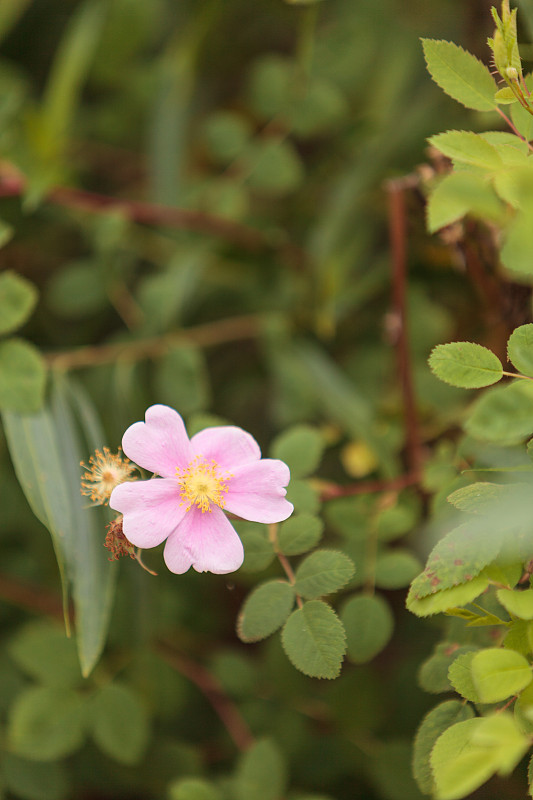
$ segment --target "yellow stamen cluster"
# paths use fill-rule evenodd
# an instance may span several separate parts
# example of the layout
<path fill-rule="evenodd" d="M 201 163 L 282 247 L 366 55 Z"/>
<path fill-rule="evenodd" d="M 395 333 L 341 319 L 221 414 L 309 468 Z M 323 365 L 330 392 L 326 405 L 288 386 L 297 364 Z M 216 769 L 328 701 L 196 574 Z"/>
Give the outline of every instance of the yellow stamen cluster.
<path fill-rule="evenodd" d="M 231 478 L 231 474 L 220 474 L 218 464 L 214 461 L 206 461 L 202 456 L 198 456 L 185 469 L 177 468 L 176 472 L 180 489 L 181 501 L 180 505 L 187 504 L 187 512 L 195 505 L 204 513 L 211 511 L 211 506 L 216 505 L 223 509 L 225 502 L 224 496 L 228 490 L 228 485 L 225 481 Z"/>
<path fill-rule="evenodd" d="M 131 474 L 136 468 L 127 458 L 122 455 L 120 449 L 116 454 L 112 454 L 108 448 L 104 446 L 103 451 L 96 450 L 89 460 L 89 466 L 81 461 L 81 465 L 87 471 L 82 475 L 81 494 L 89 497 L 97 505 L 102 505 L 107 503 L 114 488 L 130 478 Z"/>

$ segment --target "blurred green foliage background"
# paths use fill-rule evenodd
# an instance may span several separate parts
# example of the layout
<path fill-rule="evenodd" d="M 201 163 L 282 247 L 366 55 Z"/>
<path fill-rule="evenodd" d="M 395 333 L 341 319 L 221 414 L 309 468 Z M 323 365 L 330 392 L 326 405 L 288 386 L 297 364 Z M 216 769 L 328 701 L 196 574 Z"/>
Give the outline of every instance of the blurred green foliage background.
<path fill-rule="evenodd" d="M 123 430 L 155 402 L 168 403 L 186 417 L 190 433 L 217 419 L 249 429 L 268 454 L 271 440 L 290 425 L 316 425 L 328 447 L 317 475 L 321 482 L 395 479 L 406 471 L 404 412 L 394 347 L 387 180 L 411 174 L 427 159 L 425 138 L 438 131 L 472 124 L 499 127 L 496 118 L 477 119 L 436 90 L 425 71 L 419 36 L 451 39 L 488 61 L 489 3 L 481 0 L 327 0 L 312 4 L 267 0 L 1 0 L 0 16 L 0 271 L 13 270 L 39 288 L 39 302 L 20 334 L 43 354 L 43 365 L 72 374 L 92 399 L 101 417 L 109 446 L 118 447 Z M 277 639 L 245 647 L 235 635 L 235 616 L 255 576 L 246 570 L 230 577 L 164 574 L 159 553 L 144 558 L 160 574 L 156 580 L 131 563 L 122 563 L 105 658 L 87 682 L 80 677 L 72 643 L 45 617 L 61 617 L 57 569 L 48 535 L 33 516 L 17 483 L 4 439 L 0 438 L 1 632 L 0 676 L 1 760 L 5 796 L 33 800 L 144 798 L 176 800 L 414 800 L 421 796 L 410 774 L 410 739 L 430 701 L 417 684 L 418 665 L 428 656 L 439 631 L 404 612 L 404 588 L 413 576 L 411 563 L 402 579 L 382 583 L 392 639 L 374 661 L 356 655 L 336 682 L 304 678 L 287 661 Z M 499 348 L 501 337 L 449 244 L 424 233 L 423 193 L 418 188 L 408 194 L 409 254 L 408 318 L 418 411 L 428 464 L 426 488 L 438 492 L 456 476 L 452 444 L 438 438 L 460 421 L 466 394 L 440 383 L 428 371 L 426 360 L 433 345 L 459 335 Z M 325 503 L 326 542 L 341 542 L 358 567 L 352 590 L 368 577 L 366 536 L 381 524 L 381 542 L 400 542 L 415 568 L 429 548 L 414 532 L 428 499 L 408 490 Z M 247 762 L 206 699 L 205 666 L 258 739 L 270 737 Z M 37 729 L 35 750 L 17 735 L 21 694 L 42 707 L 44 737 L 57 743 L 43 755 Z M 322 482 L 293 488 L 297 511 L 317 514 Z M 74 710 L 88 696 L 90 724 Z M 499 797 L 497 784 L 479 797 Z M 58 707 L 53 735 L 46 725 Z M 43 401 L 36 391 L 26 410 Z"/>

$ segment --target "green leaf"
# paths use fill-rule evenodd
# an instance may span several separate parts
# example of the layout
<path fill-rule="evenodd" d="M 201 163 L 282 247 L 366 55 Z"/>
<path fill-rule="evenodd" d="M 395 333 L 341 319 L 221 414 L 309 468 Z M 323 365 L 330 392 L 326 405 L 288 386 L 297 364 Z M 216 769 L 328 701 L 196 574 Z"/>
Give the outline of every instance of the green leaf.
<path fill-rule="evenodd" d="M 58 315 L 67 319 L 76 319 L 101 313 L 109 304 L 108 288 L 102 268 L 95 260 L 81 259 L 71 263 L 59 272 L 53 275 L 48 284 L 45 299 L 48 306 Z"/>
<path fill-rule="evenodd" d="M 445 175 L 437 184 L 429 196 L 427 208 L 427 222 L 428 232 L 433 233 L 458 220 L 469 213 L 481 219 L 486 218 L 494 220 L 501 218 L 504 208 L 485 176 L 464 170 Z"/>
<path fill-rule="evenodd" d="M 498 716 L 465 720 L 449 727 L 437 740 L 431 754 L 430 761 L 436 788 L 435 797 L 439 800 L 457 800 L 468 795 L 480 786 L 496 772 L 500 774 L 508 774 L 523 756 L 529 745 L 529 739 L 520 733 L 511 715 L 507 712 L 501 712 Z"/>
<path fill-rule="evenodd" d="M 275 579 L 257 586 L 247 598 L 239 614 L 237 625 L 237 632 L 242 641 L 249 642 L 258 641 L 269 636 L 284 624 L 290 613 L 295 601 L 295 592 L 292 586 L 286 581 Z"/>
<path fill-rule="evenodd" d="M 222 796 L 216 786 L 201 778 L 184 778 L 172 782 L 169 786 L 167 791 L 168 795 L 168 800 L 222 800 Z"/>
<path fill-rule="evenodd" d="M 508 340 L 507 348 L 508 358 L 519 372 L 520 372 L 533 378 L 533 324 L 529 323 L 521 326 L 515 329 Z"/>
<path fill-rule="evenodd" d="M 269 539 L 267 531 L 264 525 L 256 523 L 245 522 L 240 520 L 235 520 L 233 524 L 244 546 L 245 556 L 244 562 L 241 568 L 242 572 L 258 572 L 267 568 L 275 558 L 275 554 L 272 542 Z"/>
<path fill-rule="evenodd" d="M 253 744 L 244 754 L 240 761 L 235 778 L 234 788 L 236 800 L 278 800 L 285 794 L 286 786 L 286 767 L 284 755 L 271 739 L 261 739 Z"/>
<path fill-rule="evenodd" d="M 498 88 L 487 67 L 480 62 L 476 57 L 454 44 L 443 40 L 422 39 L 424 54 L 428 69 L 434 81 L 450 96 L 468 108 L 481 111 L 489 111 L 496 107 L 494 96 Z"/>
<path fill-rule="evenodd" d="M 297 425 L 287 430 L 274 440 L 271 450 L 271 457 L 284 461 L 290 468 L 292 478 L 304 478 L 314 473 L 319 466 L 325 446 L 325 442 L 321 433 L 316 429 L 306 425 Z"/>
<path fill-rule="evenodd" d="M 414 779 L 411 765 L 412 757 L 412 742 L 406 737 L 405 739 L 394 739 L 383 742 L 369 758 L 368 770 L 372 779 L 373 785 L 378 792 L 377 796 L 389 800 L 424 800 Z"/>
<path fill-rule="evenodd" d="M 354 565 L 350 558 L 341 552 L 332 550 L 317 550 L 305 558 L 296 571 L 294 588 L 297 594 L 307 599 L 316 599 L 324 595 L 331 594 L 346 585 L 354 573 Z"/>
<path fill-rule="evenodd" d="M 436 741 L 442 733 L 452 725 L 474 717 L 472 708 L 456 700 L 447 700 L 434 708 L 426 714 L 419 727 L 414 741 L 413 758 L 413 773 L 420 789 L 425 793 L 429 794 L 435 790 L 429 761 L 431 752 Z"/>
<path fill-rule="evenodd" d="M 292 664 L 303 673 L 311 677 L 332 679 L 338 677 L 346 648 L 346 638 L 344 627 L 331 607 L 318 599 L 306 603 L 291 614 L 282 631 L 282 644 L 287 655 Z"/>
<path fill-rule="evenodd" d="M 518 180 L 513 186 L 516 202 L 521 208 L 511 223 L 507 231 L 504 243 L 500 252 L 500 257 L 503 265 L 509 270 L 530 277 L 533 273 L 533 265 L 529 251 L 531 230 L 533 226 L 533 204 L 529 197 L 525 203 L 521 202 L 524 181 Z M 533 187 L 530 175 L 529 192 Z"/>
<path fill-rule="evenodd" d="M 453 641 L 446 641 L 437 645 L 434 652 L 421 666 L 418 675 L 418 681 L 421 688 L 428 692 L 433 693 L 450 692 L 452 688 L 449 678 L 449 668 L 459 657 L 465 653 L 469 653 L 478 649 L 475 645 L 461 645 Z"/>
<path fill-rule="evenodd" d="M 215 161 L 225 166 L 242 154 L 250 139 L 252 130 L 249 120 L 241 114 L 230 111 L 223 110 L 210 115 L 203 126 L 203 138 L 210 154 Z"/>
<path fill-rule="evenodd" d="M 485 393 L 476 401 L 464 426 L 467 433 L 477 439 L 508 444 L 520 442 L 533 433 L 533 417 L 531 413 L 531 405 L 533 401 L 533 382 L 526 380 L 517 380 L 505 386 L 495 387 Z"/>
<path fill-rule="evenodd" d="M 34 513 L 50 532 L 62 580 L 64 600 L 67 595 L 68 580 L 72 582 L 76 619 L 77 641 L 82 673 L 88 676 L 103 649 L 109 621 L 116 569 L 108 560 L 102 544 L 105 534 L 106 515 L 101 508 L 87 508 L 80 492 L 80 461 L 97 447 L 101 447 L 104 440 L 90 402 L 81 390 L 63 377 L 54 382 L 51 403 L 32 417 L 4 412 L 3 421 L 9 448 L 19 482 Z M 82 446 L 77 426 L 77 422 L 87 444 Z"/>
<path fill-rule="evenodd" d="M 473 681 L 482 703 L 493 703 L 507 698 L 512 695 L 517 694 L 531 682 L 533 677 L 529 663 L 523 655 L 512 650 L 500 648 L 487 648 L 475 654 L 472 660 L 471 667 Z"/>
<path fill-rule="evenodd" d="M 428 616 L 445 611 L 458 606 L 463 606 L 469 603 L 485 591 L 489 585 L 490 579 L 482 573 L 466 583 L 446 589 L 440 590 L 436 593 L 431 595 L 418 598 L 411 590 L 406 601 L 407 608 L 413 613 L 418 616 Z"/>
<path fill-rule="evenodd" d="M 293 503 L 296 514 L 304 513 L 314 515 L 317 513 L 320 507 L 320 500 L 318 492 L 308 480 L 291 480 L 287 489 L 287 500 Z"/>
<path fill-rule="evenodd" d="M 9 269 L 0 275 L 0 335 L 12 332 L 24 324 L 31 315 L 38 299 L 38 292 L 34 284 Z"/>
<path fill-rule="evenodd" d="M 430 137 L 429 141 L 439 152 L 456 162 L 462 163 L 488 170 L 493 170 L 502 167 L 502 161 L 495 147 L 480 135 L 469 131 L 462 131 L 452 130 Z"/>
<path fill-rule="evenodd" d="M 247 175 L 247 184 L 259 194 L 266 195 L 273 198 L 280 197 L 297 189 L 304 179 L 304 168 L 301 160 L 293 145 L 288 141 L 275 138 L 270 140 L 254 141 L 246 151 Z"/>
<path fill-rule="evenodd" d="M 533 619 L 533 589 L 520 590 L 506 589 L 500 589 L 496 592 L 498 600 L 507 611 L 514 616 L 524 620 L 529 620 Z"/>
<path fill-rule="evenodd" d="M 42 406 L 44 399 L 46 376 L 45 364 L 38 350 L 32 345 L 22 339 L 12 338 L 5 341 L 0 342 L 0 409 L 4 411 L 15 411 L 22 414 L 30 414 L 37 411 Z"/>
<path fill-rule="evenodd" d="M 51 761 L 62 758 L 79 749 L 85 737 L 85 710 L 81 696 L 69 688 L 32 687 L 19 694 L 10 708 L 7 733 L 9 745 L 17 755 L 40 761 Z"/>
<path fill-rule="evenodd" d="M 491 513 L 493 507 L 491 501 L 497 500 L 505 491 L 505 487 L 498 484 L 487 482 L 478 482 L 461 488 L 451 493 L 447 498 L 448 502 L 460 510 L 475 514 Z"/>
<path fill-rule="evenodd" d="M 479 574 L 497 555 L 501 545 L 501 538 L 496 535 L 487 536 L 486 525 L 476 518 L 470 523 L 464 523 L 448 533 L 435 547 L 430 554 L 425 570 L 413 582 L 410 592 L 410 597 L 420 598 L 463 584 Z M 462 605 L 461 602 L 453 605 Z"/>
<path fill-rule="evenodd" d="M 283 523 L 281 525 L 278 532 L 277 539 L 279 550 L 284 554 L 290 556 L 298 555 L 307 552 L 318 544 L 323 534 L 324 524 L 321 518 L 315 516 L 310 514 L 302 513 L 293 516 Z"/>
<path fill-rule="evenodd" d="M 7 751 L 2 754 L 1 764 L 2 768 L 2 774 L 7 788 L 17 796 L 26 800 L 66 800 L 72 793 L 63 764 L 52 762 L 40 762 L 28 760 Z"/>
<path fill-rule="evenodd" d="M 488 386 L 500 380 L 503 373 L 503 367 L 497 356 L 489 350 L 481 345 L 469 342 L 455 342 L 435 346 L 429 358 L 430 368 L 437 377 L 449 384 L 462 388 L 478 388 Z"/>
<path fill-rule="evenodd" d="M 385 599 L 379 595 L 365 595 L 361 594 L 350 598 L 341 608 L 340 617 L 346 629 L 347 643 L 347 655 L 350 660 L 357 664 L 365 663 L 373 659 L 388 643 L 392 635 L 394 626 L 394 619 L 389 605 Z"/>
<path fill-rule="evenodd" d="M 67 638 L 63 629 L 57 625 L 47 621 L 31 622 L 19 630 L 10 641 L 8 647 L 9 655 L 24 672 L 36 680 L 48 686 L 60 688 L 65 687 L 73 687 L 79 684 L 82 678 L 74 640 Z"/>
<path fill-rule="evenodd" d="M 471 650 L 468 652 L 464 652 L 457 655 L 455 659 L 450 665 L 448 672 L 449 681 L 454 689 L 464 698 L 475 703 L 480 703 L 481 700 L 472 675 L 472 661 L 478 650 Z"/>
<path fill-rule="evenodd" d="M 89 717 L 91 734 L 99 748 L 107 755 L 122 764 L 131 765 L 136 764 L 142 756 L 146 748 L 149 732 L 147 713 L 137 694 L 125 685 L 115 682 L 99 689 L 89 698 Z"/>
<path fill-rule="evenodd" d="M 397 548 L 377 555 L 375 573 L 375 582 L 377 587 L 384 589 L 397 589 L 407 587 L 420 571 L 422 566 L 418 558 L 408 550 Z"/>
<path fill-rule="evenodd" d="M 510 87 L 506 86 L 496 92 L 494 99 L 499 104 L 508 104 L 517 102 L 517 98 L 516 96 Z"/>

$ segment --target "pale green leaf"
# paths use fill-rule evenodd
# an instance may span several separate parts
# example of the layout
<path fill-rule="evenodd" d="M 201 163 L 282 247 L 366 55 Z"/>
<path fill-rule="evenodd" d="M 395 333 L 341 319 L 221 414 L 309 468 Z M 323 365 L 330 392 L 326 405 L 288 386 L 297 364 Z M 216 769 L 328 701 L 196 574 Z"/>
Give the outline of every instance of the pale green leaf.
<path fill-rule="evenodd" d="M 60 762 L 40 762 L 27 759 L 6 751 L 2 755 L 2 774 L 7 788 L 17 797 L 23 798 L 23 800 L 66 800 L 73 795 L 64 765 Z"/>
<path fill-rule="evenodd" d="M 44 400 L 46 377 L 46 370 L 44 362 L 40 353 L 34 346 L 24 340 L 15 338 L 0 342 L 0 410 L 8 412 L 17 412 L 21 414 L 31 414 L 39 410 Z"/>
<path fill-rule="evenodd" d="M 441 40 L 422 39 L 424 54 L 428 69 L 434 81 L 450 96 L 468 108 L 481 111 L 493 110 L 496 106 L 494 96 L 498 88 L 487 67 L 474 56 L 453 43 Z"/>
<path fill-rule="evenodd" d="M 423 690 L 432 693 L 450 692 L 452 688 L 449 678 L 448 672 L 451 665 L 458 657 L 464 653 L 471 652 L 478 649 L 475 645 L 461 645 L 455 641 L 445 641 L 437 645 L 434 652 L 427 660 L 423 662 L 419 670 L 418 677 L 418 683 Z"/>
<path fill-rule="evenodd" d="M 287 779 L 285 757 L 276 744 L 271 739 L 260 739 L 253 744 L 244 754 L 241 758 L 235 779 L 235 800 L 279 800 L 285 793 Z"/>
<path fill-rule="evenodd" d="M 488 703 L 498 702 L 518 693 L 530 683 L 533 677 L 529 663 L 523 655 L 512 650 L 501 648 L 487 648 L 475 654 L 471 663 L 472 678 L 480 698 L 481 702 Z"/>
<path fill-rule="evenodd" d="M 306 603 L 291 614 L 282 631 L 282 641 L 284 649 L 291 663 L 302 672 L 311 677 L 332 679 L 338 676 L 346 649 L 346 639 L 344 627 L 332 608 L 322 601 L 314 600 Z"/>
<path fill-rule="evenodd" d="M 284 461 L 289 466 L 292 478 L 303 478 L 315 472 L 320 463 L 325 445 L 324 438 L 318 430 L 307 425 L 298 425 L 288 429 L 274 440 L 271 450 L 271 457 Z"/>
<path fill-rule="evenodd" d="M 346 585 L 354 573 L 354 565 L 350 558 L 341 552 L 332 550 L 317 550 L 305 558 L 296 571 L 294 589 L 299 595 L 308 599 L 314 599 L 334 592 Z"/>
<path fill-rule="evenodd" d="M 39 761 L 51 761 L 61 758 L 79 749 L 85 737 L 85 709 L 81 695 L 68 688 L 32 687 L 19 694 L 10 708 L 7 733 L 9 745 L 16 754 Z"/>
<path fill-rule="evenodd" d="M 528 376 L 533 377 L 533 324 L 529 323 L 518 327 L 513 332 L 508 340 L 507 351 L 509 359 L 518 371 Z"/>
<path fill-rule="evenodd" d="M 502 364 L 494 353 L 481 345 L 469 342 L 455 342 L 435 346 L 429 358 L 430 368 L 437 377 L 449 384 L 462 388 L 479 388 L 491 385 L 501 379 L 503 372 Z"/>
<path fill-rule="evenodd" d="M 463 511 L 476 514 L 491 513 L 493 507 L 491 501 L 498 500 L 506 488 L 498 484 L 487 482 L 477 482 L 468 486 L 458 489 L 450 494 L 447 499 L 453 506 Z"/>
<path fill-rule="evenodd" d="M 429 616 L 446 611 L 452 608 L 465 605 L 469 603 L 485 591 L 489 585 L 489 578 L 482 574 L 466 583 L 446 589 L 438 591 L 437 593 L 419 598 L 410 590 L 406 603 L 408 609 L 417 616 Z"/>
<path fill-rule="evenodd" d="M 462 697 L 475 703 L 481 702 L 481 700 L 472 675 L 472 661 L 478 650 L 472 650 L 468 652 L 459 653 L 449 667 L 448 676 L 450 682 L 452 686 Z"/>
<path fill-rule="evenodd" d="M 397 549 L 378 554 L 376 561 L 375 572 L 375 582 L 377 587 L 384 589 L 397 589 L 406 587 L 421 571 L 422 565 L 418 558 L 408 550 L 397 548 Z"/>
<path fill-rule="evenodd" d="M 516 443 L 533 434 L 533 417 L 531 413 L 531 405 L 533 401 L 533 382 L 526 380 L 517 380 L 512 383 L 504 386 L 495 387 L 486 392 L 476 401 L 464 426 L 466 431 L 472 436 L 477 439 L 493 442 L 508 443 Z"/>
<path fill-rule="evenodd" d="M 468 171 L 458 171 L 444 176 L 432 191 L 428 199 L 427 212 L 427 225 L 429 232 L 433 233 L 445 226 L 457 221 L 467 214 L 471 214 L 479 218 L 499 219 L 502 215 L 503 207 L 497 196 L 485 177 Z"/>
<path fill-rule="evenodd" d="M 96 691 L 88 700 L 88 711 L 91 734 L 100 749 L 109 756 L 120 763 L 130 765 L 138 763 L 146 748 L 149 732 L 147 712 L 138 695 L 127 686 L 115 682 L 104 686 Z"/>
<path fill-rule="evenodd" d="M 290 613 L 295 601 L 295 592 L 292 586 L 285 581 L 275 579 L 257 586 L 247 598 L 239 614 L 237 625 L 238 634 L 242 641 L 249 642 L 258 641 L 269 636 L 284 624 Z"/>
<path fill-rule="evenodd" d="M 394 619 L 389 605 L 385 599 L 379 595 L 365 595 L 361 594 L 350 598 L 342 607 L 340 614 L 340 618 L 345 627 L 347 640 L 347 656 L 353 662 L 359 664 L 365 663 L 373 659 L 388 643 L 392 635 L 394 626 Z"/>
<path fill-rule="evenodd" d="M 434 708 L 426 714 L 419 727 L 415 737 L 413 753 L 413 772 L 420 789 L 427 794 L 433 792 L 434 786 L 429 760 L 431 751 L 436 741 L 442 733 L 452 725 L 464 721 L 473 717 L 473 711 L 471 707 L 457 700 L 447 700 Z"/>
<path fill-rule="evenodd" d="M 502 166 L 502 161 L 496 149 L 481 135 L 468 131 L 451 130 L 440 134 L 435 135 L 429 138 L 431 145 L 444 155 L 456 162 L 462 163 L 488 170 L 494 170 Z"/>
<path fill-rule="evenodd" d="M 183 778 L 172 782 L 168 787 L 168 800 L 221 800 L 222 796 L 216 786 L 204 779 L 200 778 Z"/>
<path fill-rule="evenodd" d="M 517 102 L 517 98 L 516 96 L 510 87 L 507 86 L 498 90 L 496 93 L 494 98 L 497 104 L 508 104 Z"/>
<path fill-rule="evenodd" d="M 511 614 L 516 617 L 523 620 L 533 620 L 533 589 L 517 590 L 503 588 L 497 590 L 497 597 L 502 606 Z"/>
<path fill-rule="evenodd" d="M 38 292 L 34 284 L 11 270 L 0 273 L 0 335 L 12 332 L 24 324 L 30 316 L 38 300 Z"/>

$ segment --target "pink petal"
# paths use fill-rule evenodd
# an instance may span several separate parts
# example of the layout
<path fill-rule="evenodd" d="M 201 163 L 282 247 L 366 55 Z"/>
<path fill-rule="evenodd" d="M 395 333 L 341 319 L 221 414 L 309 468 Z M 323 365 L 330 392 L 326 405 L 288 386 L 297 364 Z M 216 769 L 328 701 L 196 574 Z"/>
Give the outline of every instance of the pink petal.
<path fill-rule="evenodd" d="M 272 459 L 264 459 L 260 461 L 248 464 L 233 470 L 233 476 L 228 481 L 228 492 L 225 496 L 225 510 L 229 511 L 246 520 L 264 523 L 280 522 L 288 518 L 293 512 L 293 505 L 285 499 L 286 491 L 284 487 L 290 482 L 290 470 L 283 461 Z"/>
<path fill-rule="evenodd" d="M 243 545 L 235 530 L 220 508 L 214 506 L 211 511 L 203 513 L 194 506 L 185 516 L 178 529 L 168 538 L 164 551 L 164 559 L 170 571 L 180 574 L 186 572 L 192 565 L 197 572 L 208 571 L 217 574 L 225 574 L 237 570 L 242 564 L 244 557 Z"/>
<path fill-rule="evenodd" d="M 112 492 L 109 503 L 112 508 L 123 514 L 123 530 L 127 539 L 137 547 L 148 548 L 157 546 L 169 536 L 178 526 L 186 513 L 186 504 L 180 505 L 181 500 L 177 481 L 168 478 L 143 481 L 135 481 L 119 484 Z"/>
<path fill-rule="evenodd" d="M 258 444 L 252 436 L 240 428 L 232 426 L 221 426 L 202 430 L 191 438 L 191 451 L 194 456 L 202 456 L 208 461 L 214 460 L 221 469 L 232 472 L 234 468 L 247 463 L 257 461 L 261 458 L 261 452 Z"/>
<path fill-rule="evenodd" d="M 190 460 L 190 448 L 188 438 L 182 418 L 174 409 L 164 405 L 154 405 L 147 409 L 145 416 L 146 422 L 136 422 L 127 429 L 122 440 L 122 448 L 125 454 L 134 462 L 145 469 L 164 477 L 171 477 L 175 475 L 177 467 L 186 466 Z"/>

